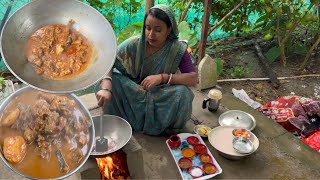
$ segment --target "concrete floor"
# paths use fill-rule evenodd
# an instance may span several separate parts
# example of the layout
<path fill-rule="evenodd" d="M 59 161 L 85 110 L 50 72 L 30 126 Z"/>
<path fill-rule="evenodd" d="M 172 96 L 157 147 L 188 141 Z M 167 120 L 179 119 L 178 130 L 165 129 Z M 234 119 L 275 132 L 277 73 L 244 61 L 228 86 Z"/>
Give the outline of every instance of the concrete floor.
<path fill-rule="evenodd" d="M 223 172 L 213 178 L 230 179 L 320 179 L 320 154 L 316 152 L 307 145 L 288 132 L 275 122 L 261 114 L 230 94 L 224 93 L 220 108 L 217 112 L 213 113 L 201 107 L 203 99 L 206 97 L 207 91 L 200 92 L 193 88 L 195 96 L 193 103 L 193 114 L 192 119 L 196 119 L 200 122 L 213 128 L 219 126 L 218 119 L 219 115 L 225 111 L 235 109 L 247 112 L 254 116 L 257 122 L 257 125 L 253 132 L 259 139 L 260 144 L 258 150 L 253 154 L 241 160 L 230 160 L 223 157 L 212 147 L 207 138 L 203 139 L 210 151 L 221 167 Z M 144 135 L 139 133 L 133 133 L 134 138 L 142 148 L 138 150 L 134 148 L 134 152 L 130 151 L 130 144 L 125 147 L 127 155 L 130 174 L 133 179 L 182 179 L 172 156 L 165 142 L 168 137 L 160 137 Z M 98 178 L 98 172 L 94 165 L 81 173 L 83 179 Z M 184 132 L 188 132 L 193 133 L 194 122 L 190 120 L 187 125 Z M 98 114 L 93 109 L 92 114 Z"/>
<path fill-rule="evenodd" d="M 320 179 L 320 154 L 316 152 L 307 145 L 295 137 L 280 126 L 275 122 L 256 111 L 229 93 L 223 93 L 223 98 L 218 111 L 213 113 L 201 107 L 203 99 L 206 97 L 207 91 L 199 91 L 193 89 L 195 96 L 193 103 L 193 114 L 192 119 L 196 119 L 200 122 L 213 128 L 218 126 L 218 118 L 220 114 L 226 111 L 235 109 L 245 111 L 254 116 L 257 122 L 256 128 L 252 131 L 259 139 L 260 144 L 258 150 L 249 156 L 240 160 L 230 160 L 223 157 L 212 147 L 207 138 L 203 139 L 212 154 L 222 168 L 222 173 L 214 177 L 218 179 Z M 165 142 L 168 137 L 158 136 L 150 136 L 137 133 L 133 133 L 133 137 L 123 149 L 126 153 L 131 179 L 182 179 L 172 156 Z M 80 170 L 67 179 L 99 179 L 100 176 L 93 158 L 90 158 Z M 80 97 L 89 109 L 93 116 L 98 115 L 99 112 L 96 108 L 96 103 L 93 93 Z M 0 179 L 21 179 L 21 177 L 7 168 L 3 162 L 0 162 Z M 184 132 L 188 132 L 193 133 L 194 121 L 190 120 L 187 124 Z"/>

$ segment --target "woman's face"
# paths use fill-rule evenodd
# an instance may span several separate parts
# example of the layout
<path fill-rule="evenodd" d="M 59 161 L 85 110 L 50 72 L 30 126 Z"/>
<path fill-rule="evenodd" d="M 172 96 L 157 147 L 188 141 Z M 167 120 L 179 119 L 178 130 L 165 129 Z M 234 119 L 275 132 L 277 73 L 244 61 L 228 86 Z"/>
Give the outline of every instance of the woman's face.
<path fill-rule="evenodd" d="M 151 46 L 159 48 L 163 47 L 165 43 L 167 38 L 171 32 L 172 27 L 168 28 L 166 24 L 166 23 L 161 20 L 154 17 L 150 15 L 148 15 L 146 19 L 145 26 L 145 34 L 146 40 Z"/>

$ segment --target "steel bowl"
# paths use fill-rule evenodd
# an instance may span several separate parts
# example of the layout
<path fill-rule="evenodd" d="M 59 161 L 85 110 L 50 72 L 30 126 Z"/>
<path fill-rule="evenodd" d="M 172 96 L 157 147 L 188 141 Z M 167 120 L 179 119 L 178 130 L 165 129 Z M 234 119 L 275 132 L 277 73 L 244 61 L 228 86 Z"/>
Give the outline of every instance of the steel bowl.
<path fill-rule="evenodd" d="M 124 119 L 120 117 L 112 115 L 104 115 L 103 118 L 103 127 L 102 127 L 104 139 L 105 137 L 108 141 L 108 145 L 105 151 L 98 151 L 100 152 L 95 151 L 95 147 L 91 153 L 91 155 L 95 155 L 97 156 L 109 154 L 116 151 L 120 149 L 127 144 L 130 139 L 132 135 L 132 129 L 130 124 Z M 95 129 L 96 134 L 94 144 L 100 137 L 100 116 L 93 116 L 93 121 Z"/>
<path fill-rule="evenodd" d="M 232 142 L 233 146 L 234 149 L 240 153 L 246 154 L 251 152 L 254 149 L 252 141 L 247 138 L 246 138 L 242 136 L 238 136 L 234 137 L 234 138 Z"/>
<path fill-rule="evenodd" d="M 218 126 L 210 131 L 208 137 L 208 139 L 211 145 L 217 150 L 220 155 L 228 159 L 237 160 L 241 159 L 248 156 L 252 154 L 258 149 L 259 145 L 259 141 L 257 137 L 252 133 L 252 138 L 253 150 L 248 153 L 241 153 L 234 149 L 233 144 L 234 137 L 232 133 L 234 127 L 224 126 Z"/>
<path fill-rule="evenodd" d="M 79 170 L 84 164 L 90 156 L 90 154 L 93 148 L 94 142 L 95 133 L 95 129 L 93 121 L 89 111 L 79 98 L 76 95 L 72 94 L 65 94 L 65 97 L 66 96 L 74 100 L 75 100 L 76 103 L 82 110 L 83 115 L 90 120 L 91 124 L 89 131 L 88 150 L 84 157 L 79 164 L 77 168 L 71 170 L 66 174 L 62 176 L 54 178 L 52 179 L 64 179 L 70 176 Z M 1 115 L 4 111 L 6 107 L 13 99 L 17 98 L 22 95 L 31 91 L 38 91 L 34 89 L 28 86 L 27 86 L 16 91 L 5 99 L 5 100 L 2 104 L 1 103 L 0 110 Z M 11 165 L 4 157 L 2 147 L 0 147 L 0 158 L 6 165 L 8 167 L 13 171 L 23 177 L 31 179 L 38 179 L 33 177 L 32 177 L 18 170 Z M 41 165 L 46 167 L 46 164 Z"/>
<path fill-rule="evenodd" d="M 247 129 L 250 131 L 251 131 L 255 128 L 256 124 L 256 121 L 254 117 L 250 114 L 246 112 L 238 110 L 230 110 L 223 113 L 219 116 L 219 124 L 222 126 L 231 126 L 237 128 L 242 128 Z"/>
<path fill-rule="evenodd" d="M 112 69 L 116 54 L 116 38 L 112 27 L 105 17 L 92 7 L 77 0 L 35 0 L 25 5 L 14 13 L 6 22 L 1 33 L 0 47 L 2 56 L 7 67 L 19 80 L 37 89 L 53 93 L 69 93 L 85 89 L 96 83 Z M 71 18 L 75 21 L 72 28 L 78 31 L 82 34 L 89 40 L 93 47 L 93 56 L 87 69 L 79 75 L 73 78 L 65 80 L 52 80 L 37 74 L 32 67 L 27 61 L 25 50 L 28 39 L 37 29 L 49 24 L 67 24 Z"/>

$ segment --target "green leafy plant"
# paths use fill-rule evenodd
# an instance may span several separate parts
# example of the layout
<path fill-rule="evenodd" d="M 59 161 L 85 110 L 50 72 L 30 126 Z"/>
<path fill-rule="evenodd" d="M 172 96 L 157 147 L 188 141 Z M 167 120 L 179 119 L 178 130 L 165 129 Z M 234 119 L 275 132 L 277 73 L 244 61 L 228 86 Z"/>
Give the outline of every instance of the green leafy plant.
<path fill-rule="evenodd" d="M 251 72 L 250 68 L 249 67 L 239 66 L 235 66 L 231 68 L 226 70 L 226 73 L 232 76 L 233 77 L 240 78 L 244 77 L 245 74 Z"/>
<path fill-rule="evenodd" d="M 188 46 L 191 47 L 192 47 L 198 43 L 196 42 L 198 42 L 196 37 L 196 33 L 191 33 L 189 25 L 186 21 L 182 21 L 178 26 L 179 34 L 179 39 L 182 40 L 187 40 Z"/>
<path fill-rule="evenodd" d="M 117 43 L 119 44 L 123 42 L 125 40 L 133 36 L 141 35 L 143 26 L 143 23 L 141 22 L 137 22 L 132 24 L 128 26 L 127 26 L 120 31 L 117 35 Z"/>
<path fill-rule="evenodd" d="M 272 47 L 271 50 L 270 48 L 266 54 L 266 58 L 267 60 L 270 64 L 274 62 L 280 55 L 280 49 L 277 47 Z"/>
<path fill-rule="evenodd" d="M 0 97 L 3 96 L 3 92 L 4 92 L 6 88 L 6 84 L 5 79 L 4 77 L 0 76 Z"/>
<path fill-rule="evenodd" d="M 220 58 L 216 58 L 215 60 L 217 67 L 217 75 L 219 76 L 223 73 L 224 67 L 223 63 L 224 63 L 222 59 Z"/>
<path fill-rule="evenodd" d="M 297 53 L 295 54 L 306 55 L 307 60 L 316 46 L 312 45 L 319 43 L 320 40 L 318 36 L 320 30 L 318 6 L 320 2 L 319 0 L 310 1 L 309 4 L 302 0 L 293 1 L 285 0 L 275 0 L 271 1 L 264 1 L 264 8 L 265 12 L 256 22 L 256 29 L 264 30 L 264 39 L 267 41 L 275 38 L 277 43 L 275 47 L 271 48 L 267 54 L 268 62 L 274 62 L 278 57 L 284 67 L 287 63 L 287 58 L 288 54 Z M 307 37 L 301 32 L 306 32 L 306 30 L 311 37 Z"/>
<path fill-rule="evenodd" d="M 108 0 L 80 0 L 88 4 L 96 9 L 105 16 L 105 17 L 111 24 L 113 28 L 117 31 L 123 29 L 124 27 L 129 25 L 133 23 L 133 19 L 138 15 L 137 13 L 140 8 L 141 10 L 142 3 L 144 3 L 144 1 L 140 0 L 128 0 L 124 1 Z"/>

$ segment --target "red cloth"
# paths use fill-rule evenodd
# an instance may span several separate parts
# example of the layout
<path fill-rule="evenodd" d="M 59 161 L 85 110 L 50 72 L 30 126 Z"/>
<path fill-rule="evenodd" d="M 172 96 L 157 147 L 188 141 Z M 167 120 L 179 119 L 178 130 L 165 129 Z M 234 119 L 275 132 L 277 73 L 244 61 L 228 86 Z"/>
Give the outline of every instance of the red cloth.
<path fill-rule="evenodd" d="M 274 101 L 269 102 L 258 109 L 258 111 L 262 112 L 264 114 L 268 117 L 276 121 L 277 122 L 290 132 L 300 132 L 303 125 L 309 124 L 309 121 L 306 113 L 299 101 L 300 97 L 296 96 L 284 96 L 286 97 L 281 97 L 277 99 Z M 291 123 L 290 124 L 290 120 L 300 122 L 299 126 L 298 127 Z"/>
<path fill-rule="evenodd" d="M 307 138 L 301 138 L 302 141 L 306 143 L 312 148 L 316 151 L 319 152 L 320 152 L 320 131 L 317 131 L 317 132 L 311 135 Z"/>
<path fill-rule="evenodd" d="M 306 98 L 297 96 L 287 96 L 281 97 L 273 101 L 270 102 L 257 109 L 268 117 L 276 121 L 287 130 L 295 134 L 295 135 L 302 136 L 300 139 L 302 140 L 318 152 L 320 148 L 320 130 L 319 132 L 320 124 L 320 101 L 315 101 L 311 99 Z"/>

